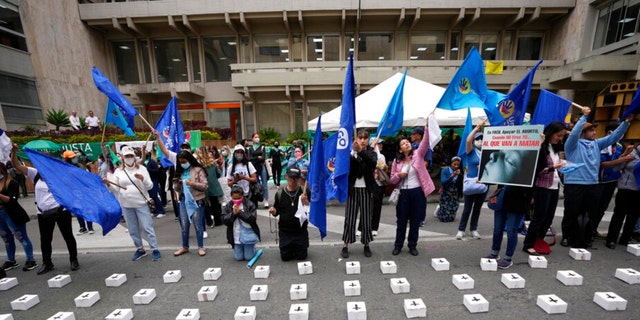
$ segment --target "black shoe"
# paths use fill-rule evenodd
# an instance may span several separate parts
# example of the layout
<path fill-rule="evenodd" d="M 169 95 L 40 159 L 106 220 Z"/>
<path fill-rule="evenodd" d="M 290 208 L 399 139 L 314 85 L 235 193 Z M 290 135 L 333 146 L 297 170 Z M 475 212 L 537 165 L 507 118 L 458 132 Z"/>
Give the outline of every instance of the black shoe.
<path fill-rule="evenodd" d="M 399 248 L 394 248 L 392 252 L 392 255 L 399 255 L 401 251 L 401 249 Z"/>
<path fill-rule="evenodd" d="M 38 267 L 38 265 L 35 260 L 28 260 L 30 261 L 26 261 L 24 266 L 22 270 L 25 271 L 29 271 L 34 269 Z"/>
<path fill-rule="evenodd" d="M 540 256 L 540 253 L 539 253 L 532 248 L 528 248 L 528 249 L 523 248 L 522 250 L 529 255 L 534 256 Z"/>
<path fill-rule="evenodd" d="M 568 238 L 563 238 L 560 243 L 561 245 L 561 246 L 565 247 L 569 247 L 569 243 Z"/>
<path fill-rule="evenodd" d="M 418 255 L 418 250 L 415 248 L 410 248 L 409 251 L 411 255 L 416 256 Z"/>
<path fill-rule="evenodd" d="M 8 271 L 18 267 L 21 265 L 16 262 L 17 261 L 7 261 L 2 265 L 2 269 L 4 269 L 4 271 Z"/>
<path fill-rule="evenodd" d="M 348 249 L 347 247 L 343 247 L 341 251 L 341 255 L 343 259 L 344 257 L 345 259 L 349 257 Z"/>
<path fill-rule="evenodd" d="M 77 260 L 78 259 L 74 259 L 70 261 L 70 267 L 72 271 L 75 271 L 79 269 L 79 264 Z"/>
<path fill-rule="evenodd" d="M 608 242 L 604 245 L 608 248 L 611 249 L 615 249 L 616 245 L 615 242 Z"/>
<path fill-rule="evenodd" d="M 48 264 L 44 263 L 37 271 L 37 275 L 45 274 L 46 273 L 54 269 L 54 265 L 52 264 Z"/>
<path fill-rule="evenodd" d="M 372 255 L 372 253 L 370 249 L 369 245 L 365 245 L 364 248 L 364 253 L 365 257 L 371 257 Z"/>

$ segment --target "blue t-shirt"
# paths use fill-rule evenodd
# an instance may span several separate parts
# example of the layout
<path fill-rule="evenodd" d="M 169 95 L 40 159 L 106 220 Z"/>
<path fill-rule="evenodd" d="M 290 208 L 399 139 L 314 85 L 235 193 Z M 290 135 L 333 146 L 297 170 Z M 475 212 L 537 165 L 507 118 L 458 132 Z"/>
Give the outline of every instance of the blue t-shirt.
<path fill-rule="evenodd" d="M 466 160 L 465 162 L 467 167 L 466 171 L 467 173 L 467 177 L 471 178 L 475 178 L 478 177 L 479 172 L 480 156 L 480 151 L 478 150 L 474 147 L 472 151 L 470 153 L 466 154 Z"/>

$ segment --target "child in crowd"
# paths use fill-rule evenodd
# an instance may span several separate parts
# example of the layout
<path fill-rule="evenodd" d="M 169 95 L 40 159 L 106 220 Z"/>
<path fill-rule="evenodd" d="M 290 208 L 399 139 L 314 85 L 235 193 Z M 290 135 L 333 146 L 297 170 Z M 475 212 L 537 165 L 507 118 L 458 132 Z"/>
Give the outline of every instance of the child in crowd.
<path fill-rule="evenodd" d="M 238 185 L 233 185 L 231 189 L 231 200 L 223 207 L 223 223 L 227 225 L 227 242 L 233 246 L 235 259 L 239 261 L 245 260 L 249 260 L 255 255 L 255 244 L 260 241 L 260 231 L 256 221 L 257 217 L 256 205 L 251 201 L 244 197 L 244 193 L 243 188 Z"/>

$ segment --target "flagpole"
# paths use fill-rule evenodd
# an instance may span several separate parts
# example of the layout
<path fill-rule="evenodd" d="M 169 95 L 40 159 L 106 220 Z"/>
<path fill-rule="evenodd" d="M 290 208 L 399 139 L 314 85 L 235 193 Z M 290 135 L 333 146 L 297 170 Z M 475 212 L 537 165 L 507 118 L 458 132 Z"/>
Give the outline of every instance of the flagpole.
<path fill-rule="evenodd" d="M 143 114 L 138 113 L 140 114 L 138 114 L 145 124 L 147 124 L 152 131 L 153 131 L 154 127 L 141 115 Z"/>
<path fill-rule="evenodd" d="M 101 145 L 105 144 L 104 143 L 106 128 L 106 116 L 105 118 L 105 122 L 103 122 L 102 134 L 101 141 Z"/>
<path fill-rule="evenodd" d="M 580 105 L 573 102 L 571 102 L 571 105 L 577 108 L 581 109 L 584 107 Z"/>

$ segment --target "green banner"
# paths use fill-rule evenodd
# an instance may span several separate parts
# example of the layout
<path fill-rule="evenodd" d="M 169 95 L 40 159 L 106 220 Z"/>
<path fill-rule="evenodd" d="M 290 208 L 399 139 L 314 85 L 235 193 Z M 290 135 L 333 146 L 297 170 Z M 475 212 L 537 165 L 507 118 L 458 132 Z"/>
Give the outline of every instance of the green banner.
<path fill-rule="evenodd" d="M 192 130 L 190 131 L 186 131 L 185 134 L 185 138 L 186 140 L 190 145 L 192 149 L 193 150 L 202 146 L 201 134 L 201 130 Z"/>

